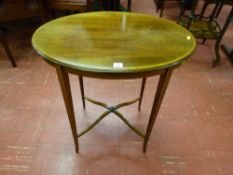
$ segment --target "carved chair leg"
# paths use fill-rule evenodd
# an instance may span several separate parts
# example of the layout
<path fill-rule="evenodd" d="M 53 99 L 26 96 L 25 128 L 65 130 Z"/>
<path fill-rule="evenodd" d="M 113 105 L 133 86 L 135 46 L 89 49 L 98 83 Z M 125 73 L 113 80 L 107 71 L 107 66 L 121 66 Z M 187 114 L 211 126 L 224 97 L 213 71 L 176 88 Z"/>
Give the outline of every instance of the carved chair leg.
<path fill-rule="evenodd" d="M 216 57 L 214 61 L 213 59 L 213 65 L 211 66 L 216 67 L 219 63 L 221 58 L 219 50 L 220 48 L 220 44 L 221 40 L 217 40 L 215 46 L 215 51 Z"/>
<path fill-rule="evenodd" d="M 158 14 L 159 10 L 163 9 L 162 8 L 162 1 L 164 0 L 154 0 L 154 2 L 156 7 L 156 11 Z"/>
<path fill-rule="evenodd" d="M 13 67 L 17 67 L 17 65 L 13 56 L 10 50 L 7 40 L 6 36 L 1 36 L 1 42 L 6 52 L 11 63 Z"/>
<path fill-rule="evenodd" d="M 161 6 L 160 17 L 162 17 L 164 8 L 165 6 L 165 0 L 163 0 Z"/>

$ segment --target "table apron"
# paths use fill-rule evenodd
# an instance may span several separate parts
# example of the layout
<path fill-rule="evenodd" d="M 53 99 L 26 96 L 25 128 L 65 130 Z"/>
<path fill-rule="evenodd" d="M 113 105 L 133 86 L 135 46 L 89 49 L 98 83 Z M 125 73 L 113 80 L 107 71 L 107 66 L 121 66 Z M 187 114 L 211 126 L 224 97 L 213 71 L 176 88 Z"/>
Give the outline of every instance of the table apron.
<path fill-rule="evenodd" d="M 135 79 L 149 77 L 163 74 L 167 69 L 171 70 L 175 69 L 181 65 L 183 63 L 179 63 L 170 67 L 166 68 L 162 68 L 157 70 L 142 72 L 126 72 L 118 73 L 100 72 L 91 72 L 79 70 L 73 68 L 69 68 L 61 65 L 56 64 L 45 59 L 44 59 L 46 62 L 56 68 L 61 67 L 65 72 L 80 76 L 93 78 L 104 79 Z"/>

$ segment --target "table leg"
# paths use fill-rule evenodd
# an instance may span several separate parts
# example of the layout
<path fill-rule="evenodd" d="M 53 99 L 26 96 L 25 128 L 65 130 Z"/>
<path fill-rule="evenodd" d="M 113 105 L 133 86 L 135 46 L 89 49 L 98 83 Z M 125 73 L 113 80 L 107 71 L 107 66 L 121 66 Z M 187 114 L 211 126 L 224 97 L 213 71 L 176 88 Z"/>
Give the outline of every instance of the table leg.
<path fill-rule="evenodd" d="M 170 67 L 170 69 L 168 68 L 164 73 L 160 75 L 160 79 L 159 80 L 157 89 L 155 97 L 152 108 L 149 121 L 148 124 L 145 136 L 143 148 L 143 153 L 146 153 L 147 145 L 150 135 L 154 125 L 155 121 L 157 117 L 158 112 L 167 88 L 168 86 L 169 81 L 172 73 L 172 69 Z"/>
<path fill-rule="evenodd" d="M 141 105 L 144 93 L 145 86 L 146 82 L 146 78 L 143 78 L 142 80 L 141 89 L 139 102 L 138 109 L 139 111 L 141 109 Z"/>
<path fill-rule="evenodd" d="M 85 95 L 84 90 L 83 77 L 81 76 L 79 76 L 79 81 L 81 94 L 83 106 L 84 110 L 85 108 Z"/>
<path fill-rule="evenodd" d="M 74 110 L 73 106 L 71 90 L 70 85 L 69 77 L 67 72 L 65 72 L 61 66 L 57 66 L 59 67 L 56 67 L 57 74 L 59 81 L 63 97 L 65 103 L 66 109 L 68 115 L 69 121 L 71 128 L 77 154 L 79 151 L 79 147 L 77 129 L 75 119 Z"/>
<path fill-rule="evenodd" d="M 230 48 L 225 45 L 221 45 L 221 47 L 227 55 L 228 56 L 231 63 L 233 66 L 233 48 Z"/>

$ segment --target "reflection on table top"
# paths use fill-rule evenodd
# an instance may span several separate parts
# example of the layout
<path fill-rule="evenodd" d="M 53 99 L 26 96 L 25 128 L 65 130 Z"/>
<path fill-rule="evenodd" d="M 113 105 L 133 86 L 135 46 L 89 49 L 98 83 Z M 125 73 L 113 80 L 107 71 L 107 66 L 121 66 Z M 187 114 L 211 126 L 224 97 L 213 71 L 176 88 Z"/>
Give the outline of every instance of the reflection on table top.
<path fill-rule="evenodd" d="M 92 13 L 85 13 L 64 17 L 50 22 L 40 27 L 33 35 L 32 42 L 34 49 L 48 61 L 71 68 L 89 72 L 107 72 L 111 73 L 138 72 L 152 71 L 178 64 L 192 54 L 196 46 L 195 40 L 193 36 L 190 32 L 173 22 L 152 16 L 147 15 L 123 12 L 94 12 Z"/>

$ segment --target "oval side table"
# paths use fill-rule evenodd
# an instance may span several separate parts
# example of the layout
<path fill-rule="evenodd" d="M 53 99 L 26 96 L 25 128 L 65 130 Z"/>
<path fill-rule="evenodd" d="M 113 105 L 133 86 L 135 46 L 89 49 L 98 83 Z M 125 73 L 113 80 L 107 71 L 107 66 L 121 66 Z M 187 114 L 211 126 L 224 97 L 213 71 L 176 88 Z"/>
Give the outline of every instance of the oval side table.
<path fill-rule="evenodd" d="M 172 73 L 172 71 L 186 61 L 193 53 L 196 47 L 196 41 L 192 34 L 184 28 L 171 21 L 152 16 L 141 14 L 122 12 L 94 12 L 90 13 L 85 13 L 68 16 L 48 22 L 36 30 L 32 38 L 32 44 L 35 51 L 43 57 L 46 62 L 56 68 L 57 73 L 67 112 L 77 153 L 79 152 L 78 138 L 87 132 L 91 129 L 110 113 L 114 113 L 137 134 L 144 139 L 143 148 L 143 152 L 146 153 L 147 144 Z M 140 97 L 130 101 L 119 104 L 115 106 L 109 106 L 105 103 L 94 100 L 85 96 L 83 84 L 83 77 L 89 77 L 109 79 L 124 79 L 143 78 L 143 80 Z M 146 77 L 159 75 L 160 77 L 149 120 L 145 134 L 137 128 L 130 124 L 126 118 L 118 111 L 119 108 L 139 101 L 139 107 L 141 103 Z M 94 123 L 78 134 L 76 124 L 68 73 L 74 74 L 79 76 L 83 105 L 85 108 L 85 100 L 92 102 L 105 108 L 106 110 Z"/>

